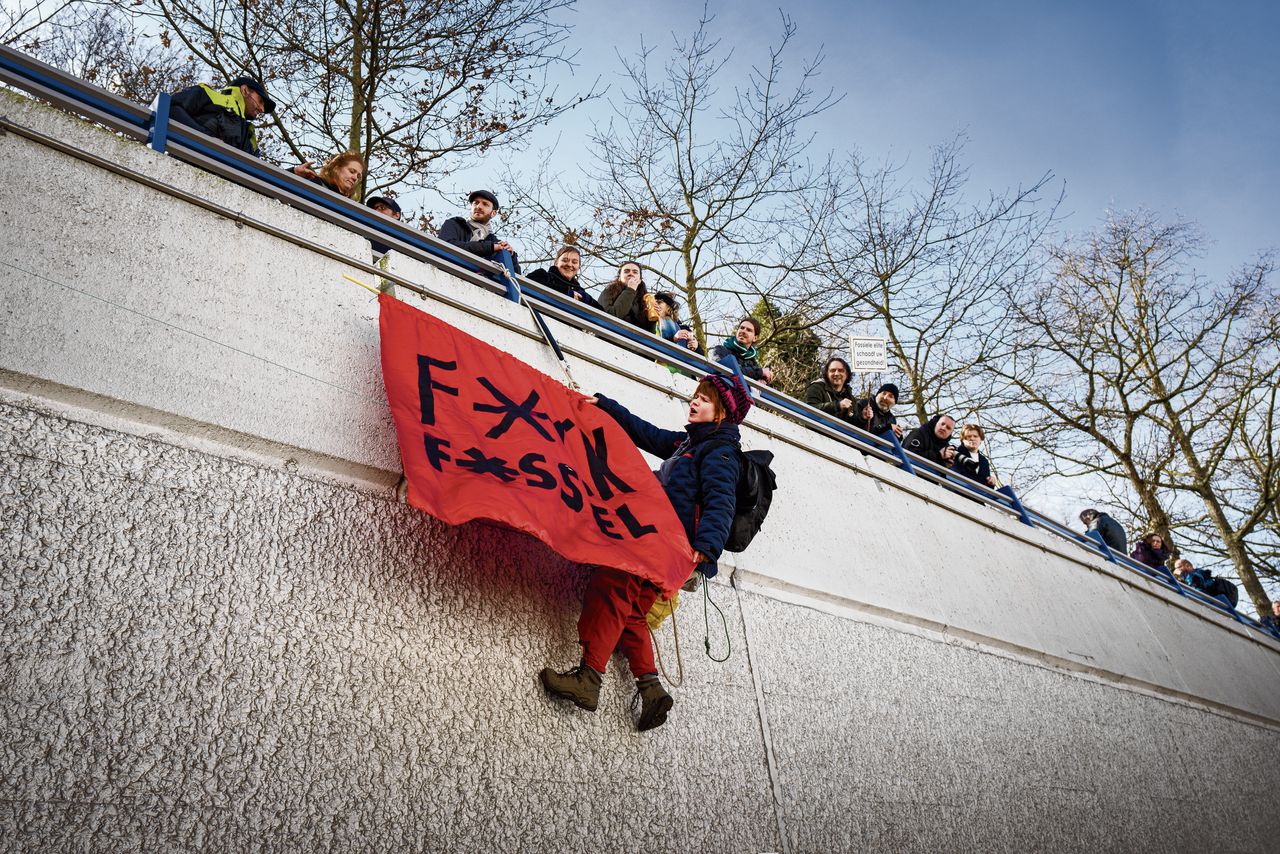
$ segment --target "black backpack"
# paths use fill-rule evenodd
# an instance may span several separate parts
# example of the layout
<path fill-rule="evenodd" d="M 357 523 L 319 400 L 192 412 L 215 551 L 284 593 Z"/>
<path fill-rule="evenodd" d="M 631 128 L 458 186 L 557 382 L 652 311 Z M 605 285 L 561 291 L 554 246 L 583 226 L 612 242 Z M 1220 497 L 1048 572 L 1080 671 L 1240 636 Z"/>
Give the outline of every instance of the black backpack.
<path fill-rule="evenodd" d="M 1215 576 L 1207 592 L 1211 595 L 1218 596 L 1224 596 L 1230 603 L 1234 609 L 1238 604 L 1238 590 L 1235 584 L 1223 578 Z"/>
<path fill-rule="evenodd" d="M 769 451 L 757 450 L 743 451 L 735 445 L 731 447 L 738 458 L 740 468 L 735 505 L 734 515 L 724 549 L 733 552 L 741 552 L 745 550 L 762 526 L 769 509 L 776 486 L 776 477 L 770 466 L 774 455 Z M 704 447 L 704 453 L 712 448 L 727 443 L 709 442 Z"/>

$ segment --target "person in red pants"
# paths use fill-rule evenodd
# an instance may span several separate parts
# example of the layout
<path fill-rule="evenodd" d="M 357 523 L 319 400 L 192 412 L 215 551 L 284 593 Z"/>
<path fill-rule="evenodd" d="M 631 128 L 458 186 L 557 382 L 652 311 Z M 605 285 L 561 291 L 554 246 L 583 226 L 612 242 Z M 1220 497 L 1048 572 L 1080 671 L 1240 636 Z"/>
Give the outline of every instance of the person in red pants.
<path fill-rule="evenodd" d="M 640 448 L 664 459 L 657 474 L 693 546 L 698 563 L 695 571 L 713 578 L 733 519 L 739 470 L 739 427 L 751 405 L 750 394 L 738 378 L 711 374 L 702 379 L 689 403 L 689 422 L 683 431 L 663 430 L 630 413 L 620 403 L 598 394 L 594 402 L 618 421 Z M 645 617 L 661 592 L 652 582 L 621 570 L 598 566 L 588 583 L 579 624 L 579 642 L 584 653 L 578 667 L 562 673 L 545 667 L 539 675 L 545 690 L 591 712 L 597 708 L 603 673 L 615 648 L 622 651 L 635 678 L 642 705 L 637 727 L 643 731 L 663 725 L 674 702 L 659 680 Z"/>

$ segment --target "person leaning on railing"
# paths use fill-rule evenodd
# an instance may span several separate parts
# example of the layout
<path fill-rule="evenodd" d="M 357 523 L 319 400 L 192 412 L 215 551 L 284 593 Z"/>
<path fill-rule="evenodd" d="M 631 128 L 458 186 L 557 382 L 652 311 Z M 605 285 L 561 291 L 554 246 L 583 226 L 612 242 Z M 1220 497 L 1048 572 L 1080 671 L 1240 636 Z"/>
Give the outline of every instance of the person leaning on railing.
<path fill-rule="evenodd" d="M 710 359 L 714 362 L 723 362 L 729 355 L 735 358 L 745 377 L 768 385 L 773 379 L 773 373 L 770 368 L 761 366 L 758 361 L 758 351 L 755 345 L 760 336 L 763 327 L 760 321 L 752 316 L 744 316 L 739 320 L 733 335 L 711 348 Z"/>
<path fill-rule="evenodd" d="M 662 338 L 692 350 L 701 355 L 705 355 L 693 329 L 689 324 L 681 322 L 679 315 L 679 304 L 672 292 L 662 291 L 655 294 L 655 302 L 659 317 L 657 332 Z"/>
<path fill-rule="evenodd" d="M 471 214 L 465 218 L 460 216 L 449 218 L 443 223 L 438 232 L 439 239 L 467 252 L 485 259 L 492 259 L 495 254 L 502 251 L 510 252 L 515 273 L 521 272 L 517 254 L 510 244 L 498 238 L 493 232 L 492 220 L 500 209 L 496 195 L 489 191 L 481 189 L 472 192 L 467 196 Z"/>
<path fill-rule="evenodd" d="M 1130 555 L 1136 561 L 1152 568 L 1159 568 L 1163 566 L 1170 556 L 1170 552 L 1164 543 L 1163 537 L 1159 533 L 1149 532 L 1143 536 Z"/>
<path fill-rule="evenodd" d="M 616 317 L 626 321 L 646 332 L 656 333 L 659 316 L 654 298 L 647 290 L 640 265 L 632 260 L 621 265 L 617 278 L 602 291 L 599 302 L 602 309 Z"/>
<path fill-rule="evenodd" d="M 951 466 L 954 471 L 964 477 L 992 488 L 997 484 L 992 473 L 989 460 L 980 450 L 985 437 L 983 429 L 978 424 L 966 424 L 960 431 L 961 444 L 955 451 Z"/>
<path fill-rule="evenodd" d="M 837 356 L 833 356 L 823 365 L 822 378 L 811 382 L 805 390 L 805 403 L 845 422 L 853 423 L 855 419 L 855 402 L 849 383 L 851 372 L 848 362 Z"/>
<path fill-rule="evenodd" d="M 358 151 L 348 150 L 332 157 L 317 172 L 313 169 L 314 163 L 310 161 L 294 167 L 291 171 L 309 181 L 320 185 L 349 198 L 355 198 L 358 194 L 360 182 L 364 172 L 365 164 L 362 156 Z"/>
<path fill-rule="evenodd" d="M 535 270 L 528 275 L 529 279 L 543 286 L 598 309 L 600 304 L 587 293 L 578 277 L 581 265 L 581 253 L 577 247 L 565 245 L 561 247 L 555 255 L 552 266 Z"/>
<path fill-rule="evenodd" d="M 254 128 L 251 121 L 265 114 L 273 113 L 276 105 L 260 82 L 252 77 L 242 76 L 234 79 L 220 89 L 201 83 L 170 94 L 170 120 L 190 126 L 256 157 L 260 156 Z"/>
<path fill-rule="evenodd" d="M 878 436 L 891 428 L 898 440 L 902 438 L 903 430 L 896 422 L 896 417 L 892 411 L 899 398 L 899 389 L 894 383 L 884 383 L 878 390 L 874 398 L 864 398 L 855 402 L 854 409 L 853 425 Z"/>
<path fill-rule="evenodd" d="M 1127 552 L 1127 536 L 1122 526 L 1108 514 L 1093 508 L 1088 508 L 1079 513 L 1079 519 L 1085 526 L 1087 531 L 1097 530 L 1104 543 L 1113 550 L 1122 554 Z"/>
<path fill-rule="evenodd" d="M 943 468 L 949 467 L 955 454 L 955 448 L 948 442 L 953 433 L 955 422 L 951 416 L 939 413 L 923 425 L 912 430 L 902 442 L 903 448 Z"/>
<path fill-rule="evenodd" d="M 1275 636 L 1280 637 L 1280 600 L 1271 602 L 1272 612 L 1273 613 L 1261 616 L 1260 622 L 1264 629 L 1270 632 Z"/>

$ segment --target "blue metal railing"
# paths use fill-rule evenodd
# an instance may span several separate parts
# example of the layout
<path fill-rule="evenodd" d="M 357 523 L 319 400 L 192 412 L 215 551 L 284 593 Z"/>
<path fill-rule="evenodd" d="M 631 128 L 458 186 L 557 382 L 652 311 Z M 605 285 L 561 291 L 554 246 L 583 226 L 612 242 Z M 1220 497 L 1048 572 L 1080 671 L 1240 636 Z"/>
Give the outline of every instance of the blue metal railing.
<path fill-rule="evenodd" d="M 0 45 L 0 80 L 143 141 L 158 152 L 181 159 L 260 192 L 267 190 L 272 196 L 421 260 L 469 273 L 468 278 L 485 277 L 515 301 L 527 300 L 545 338 L 563 360 L 561 349 L 543 319 L 544 312 L 572 325 L 596 331 L 606 330 L 616 342 L 696 377 L 709 371 L 734 372 L 729 367 L 711 362 L 682 346 L 642 332 L 627 322 L 514 275 L 512 259 L 503 251 L 492 262 L 481 259 L 225 144 L 187 126 L 169 121 L 169 95 L 160 94 L 150 110 L 71 76 L 8 47 Z M 876 437 L 764 385 L 748 383 L 757 400 L 800 421 L 804 425 L 963 496 L 1016 516 L 1022 523 L 1053 534 L 1176 593 L 1218 611 L 1253 629 L 1268 630 L 1226 603 L 1179 582 L 1166 568 L 1154 569 L 1108 548 L 1100 539 L 1068 528 L 1023 505 L 1011 486 L 990 489 L 905 451 L 892 430 Z"/>

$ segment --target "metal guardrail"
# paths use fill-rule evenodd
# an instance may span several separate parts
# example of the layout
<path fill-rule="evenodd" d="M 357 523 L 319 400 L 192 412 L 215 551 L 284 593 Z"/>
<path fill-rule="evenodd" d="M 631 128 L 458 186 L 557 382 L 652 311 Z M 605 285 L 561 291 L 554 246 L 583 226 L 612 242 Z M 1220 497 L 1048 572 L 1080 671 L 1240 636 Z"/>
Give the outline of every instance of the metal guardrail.
<path fill-rule="evenodd" d="M 234 148 L 189 127 L 168 121 L 168 95 L 158 97 L 154 109 L 145 108 L 0 44 L 0 81 L 21 89 L 60 108 L 82 116 L 166 154 L 275 199 L 477 285 L 519 301 L 527 298 L 549 343 L 560 350 L 541 318 L 542 314 L 691 375 L 734 372 L 667 340 L 641 332 L 625 321 L 520 277 L 513 277 L 503 265 L 473 255 Z M 1112 550 L 1088 534 L 1076 532 L 1023 505 L 1011 486 L 993 490 L 904 450 L 891 430 L 878 437 L 849 425 L 802 402 L 753 381 L 748 381 L 757 404 L 845 445 L 939 485 L 953 493 L 1012 515 L 1031 528 L 1042 530 L 1259 631 L 1268 632 L 1262 625 L 1221 601 L 1178 581 L 1166 568 L 1154 569 Z M 413 291 L 435 296 L 399 277 L 378 272 Z M 208 208 L 210 203 L 167 187 L 159 187 Z M 69 153 L 77 153 L 53 140 L 44 141 Z M 144 183 L 158 184 L 136 175 Z"/>

